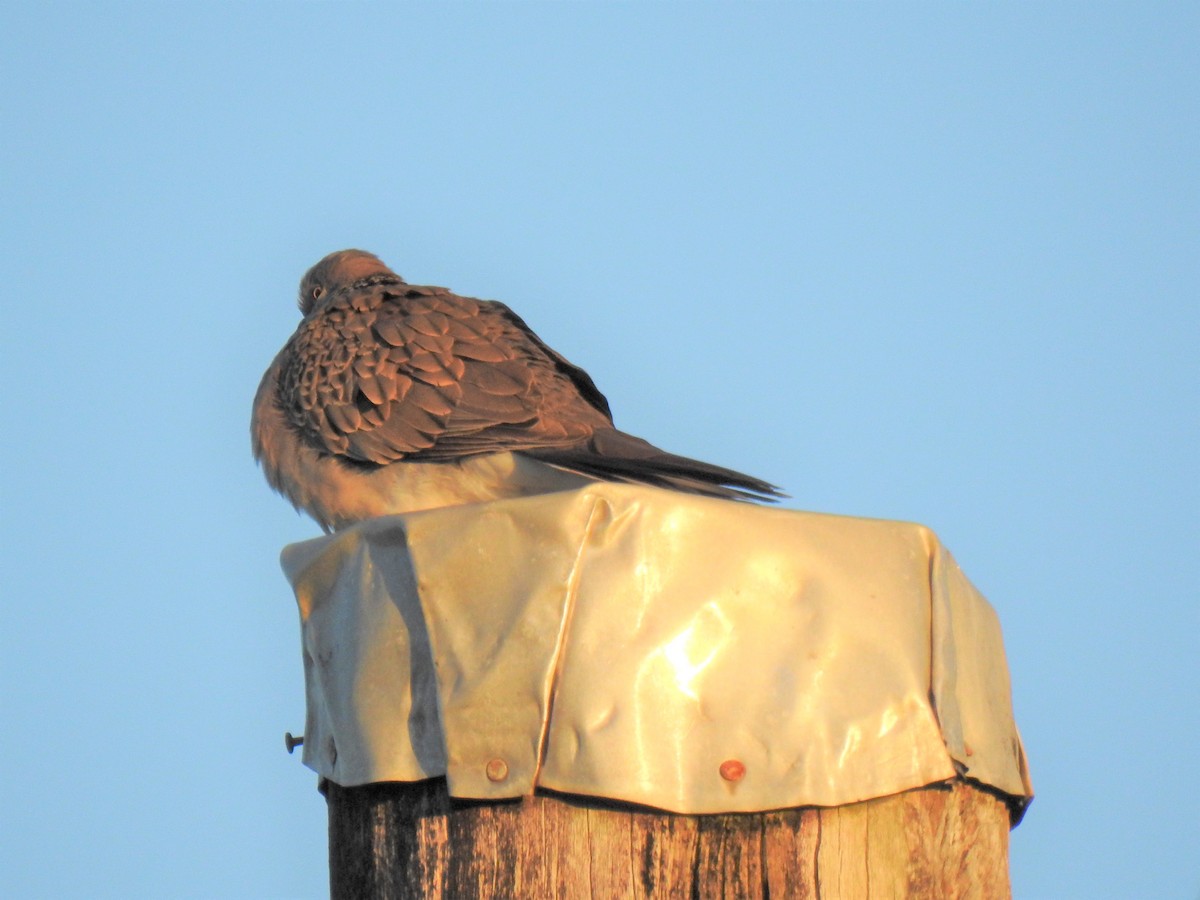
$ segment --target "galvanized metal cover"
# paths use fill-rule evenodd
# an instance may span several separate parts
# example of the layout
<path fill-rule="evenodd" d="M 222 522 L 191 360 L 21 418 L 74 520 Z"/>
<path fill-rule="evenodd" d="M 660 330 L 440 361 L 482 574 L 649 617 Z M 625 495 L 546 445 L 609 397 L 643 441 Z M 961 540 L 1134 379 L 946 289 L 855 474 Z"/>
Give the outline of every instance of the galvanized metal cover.
<path fill-rule="evenodd" d="M 303 761 L 340 786 L 446 776 L 452 796 L 502 799 L 545 788 L 630 802 L 682 813 L 747 812 L 808 805 L 837 805 L 887 795 L 965 774 L 1018 800 L 1033 795 L 1013 712 L 998 619 L 932 532 L 920 525 L 764 508 L 637 486 L 598 483 L 575 491 L 375 519 L 333 535 L 284 548 L 283 562 L 301 613 L 308 708 Z"/>

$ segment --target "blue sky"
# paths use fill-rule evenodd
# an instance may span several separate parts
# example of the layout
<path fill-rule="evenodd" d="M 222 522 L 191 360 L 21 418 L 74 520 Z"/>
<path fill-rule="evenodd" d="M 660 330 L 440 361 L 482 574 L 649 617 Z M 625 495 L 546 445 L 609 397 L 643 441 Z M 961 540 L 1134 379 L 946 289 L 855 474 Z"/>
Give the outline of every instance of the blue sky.
<path fill-rule="evenodd" d="M 509 302 L 549 343 L 594 375 L 622 427 L 669 449 L 754 473 L 785 486 L 794 508 L 920 521 L 936 531 L 1000 614 L 1038 800 L 1011 839 L 1017 897 L 1197 897 L 1200 789 L 1189 764 L 1200 744 L 1198 304 L 1200 15 L 1194 3 L 746 4 L 5 4 L 0 50 L 0 233 L 6 279 L 0 370 L 4 385 L 0 753 L 7 779 L 0 884 L 13 897 L 322 897 L 326 889 L 325 811 L 312 774 L 282 750 L 282 732 L 304 726 L 297 613 L 276 561 L 281 546 L 317 532 L 268 489 L 249 458 L 247 419 L 257 379 L 297 322 L 294 290 L 302 272 L 328 251 L 356 245 L 378 253 L 408 279 Z"/>

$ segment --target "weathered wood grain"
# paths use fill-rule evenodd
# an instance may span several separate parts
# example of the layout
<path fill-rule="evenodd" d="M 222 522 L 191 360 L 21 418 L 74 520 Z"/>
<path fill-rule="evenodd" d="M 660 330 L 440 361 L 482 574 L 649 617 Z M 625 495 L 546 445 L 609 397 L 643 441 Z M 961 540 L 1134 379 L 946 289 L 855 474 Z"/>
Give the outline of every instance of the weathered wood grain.
<path fill-rule="evenodd" d="M 960 780 L 839 808 L 804 808 L 757 814 L 682 816 L 591 799 L 546 793 L 500 803 L 457 802 L 447 797 L 444 779 L 408 784 L 383 784 L 352 788 L 324 785 L 329 806 L 331 894 L 337 900 L 412 898 L 721 898 L 977 898 L 991 900 L 1010 897 L 1007 854 L 1010 819 L 1006 804 L 991 792 Z"/>

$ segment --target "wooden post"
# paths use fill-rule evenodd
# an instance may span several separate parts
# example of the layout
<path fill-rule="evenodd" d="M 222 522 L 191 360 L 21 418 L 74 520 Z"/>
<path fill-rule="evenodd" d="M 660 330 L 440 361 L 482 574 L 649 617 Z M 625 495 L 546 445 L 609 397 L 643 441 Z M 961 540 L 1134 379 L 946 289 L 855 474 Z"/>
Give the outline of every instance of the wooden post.
<path fill-rule="evenodd" d="M 933 534 L 917 525 L 757 508 L 626 485 L 596 484 L 581 490 L 376 519 L 285 551 L 284 561 L 300 609 L 308 702 L 303 761 L 323 777 L 330 819 L 331 888 L 334 898 L 827 898 L 1008 898 L 1009 803 L 1023 808 L 1033 793 L 1015 722 L 998 618 Z"/>
<path fill-rule="evenodd" d="M 713 898 L 1009 898 L 1008 853 L 1010 810 L 997 792 L 960 780 L 836 808 L 804 808 L 762 813 L 691 816 L 672 814 L 595 799 L 544 792 L 504 803 L 450 800 L 444 778 L 412 783 L 385 783 L 349 788 L 323 782 L 329 809 L 331 894 L 335 900 L 411 898 L 626 898 L 692 897 Z"/>

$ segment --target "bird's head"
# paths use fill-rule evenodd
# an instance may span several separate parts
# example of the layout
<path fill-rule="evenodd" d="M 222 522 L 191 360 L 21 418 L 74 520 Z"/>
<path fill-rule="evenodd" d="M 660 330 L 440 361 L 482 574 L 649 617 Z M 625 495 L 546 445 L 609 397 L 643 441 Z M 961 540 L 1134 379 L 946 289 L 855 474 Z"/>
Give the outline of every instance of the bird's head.
<path fill-rule="evenodd" d="M 302 314 L 306 317 L 319 301 L 328 294 L 367 276 L 378 274 L 395 274 L 375 255 L 361 250 L 349 249 L 329 254 L 312 267 L 301 280 L 299 291 L 298 304 Z"/>

